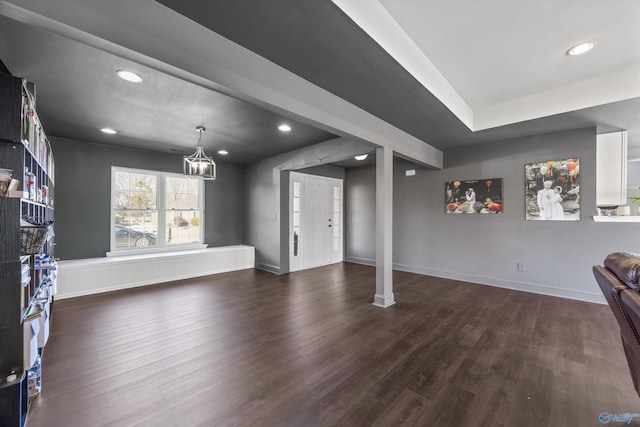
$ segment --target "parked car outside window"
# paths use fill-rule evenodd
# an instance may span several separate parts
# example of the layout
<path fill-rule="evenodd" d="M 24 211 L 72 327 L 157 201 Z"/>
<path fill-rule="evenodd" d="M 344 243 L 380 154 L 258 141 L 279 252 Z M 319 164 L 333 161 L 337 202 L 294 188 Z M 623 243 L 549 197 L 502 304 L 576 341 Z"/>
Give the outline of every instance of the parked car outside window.
<path fill-rule="evenodd" d="M 154 245 L 156 244 L 156 237 L 154 234 L 150 233 L 141 232 L 125 226 L 116 224 L 115 229 L 116 247 L 144 247 Z"/>

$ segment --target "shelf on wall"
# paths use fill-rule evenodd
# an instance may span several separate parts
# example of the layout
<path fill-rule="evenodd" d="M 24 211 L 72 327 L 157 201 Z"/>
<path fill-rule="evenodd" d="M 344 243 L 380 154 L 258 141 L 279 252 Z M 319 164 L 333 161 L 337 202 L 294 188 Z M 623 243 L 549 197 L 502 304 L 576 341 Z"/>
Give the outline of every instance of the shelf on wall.
<path fill-rule="evenodd" d="M 593 216 L 594 223 L 595 222 L 618 222 L 623 223 L 636 222 L 640 222 L 640 216 Z"/>

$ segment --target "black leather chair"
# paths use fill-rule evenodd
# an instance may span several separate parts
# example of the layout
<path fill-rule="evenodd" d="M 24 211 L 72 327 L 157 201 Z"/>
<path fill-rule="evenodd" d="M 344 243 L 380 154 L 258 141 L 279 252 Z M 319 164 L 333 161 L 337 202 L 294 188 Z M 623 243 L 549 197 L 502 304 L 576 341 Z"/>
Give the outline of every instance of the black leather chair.
<path fill-rule="evenodd" d="M 640 397 L 639 383 L 640 375 L 640 336 L 638 332 L 640 328 L 640 255 L 622 252 L 616 252 L 607 256 L 604 262 L 604 266 L 593 266 L 593 273 L 620 327 L 622 342 L 634 386 Z"/>

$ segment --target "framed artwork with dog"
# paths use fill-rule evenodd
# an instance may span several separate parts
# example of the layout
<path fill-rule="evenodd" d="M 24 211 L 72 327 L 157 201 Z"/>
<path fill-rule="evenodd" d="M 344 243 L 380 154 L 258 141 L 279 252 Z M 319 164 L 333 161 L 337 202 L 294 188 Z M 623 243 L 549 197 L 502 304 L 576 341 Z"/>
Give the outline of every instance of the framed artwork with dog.
<path fill-rule="evenodd" d="M 445 183 L 445 213 L 450 214 L 499 214 L 503 212 L 503 197 L 502 178 L 492 178 L 488 179 L 466 180 L 453 181 Z"/>
<path fill-rule="evenodd" d="M 580 221 L 580 162 L 579 158 L 569 158 L 565 159 L 554 160 L 525 164 L 525 216 L 527 220 Z"/>

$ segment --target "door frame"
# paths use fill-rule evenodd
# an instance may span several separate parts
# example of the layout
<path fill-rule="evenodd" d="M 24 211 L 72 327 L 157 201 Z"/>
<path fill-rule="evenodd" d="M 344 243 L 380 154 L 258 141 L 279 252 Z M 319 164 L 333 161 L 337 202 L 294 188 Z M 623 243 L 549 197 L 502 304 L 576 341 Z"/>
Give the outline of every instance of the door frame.
<path fill-rule="evenodd" d="M 296 195 L 295 184 L 297 182 L 301 183 L 298 195 L 299 199 L 298 202 L 299 212 L 298 221 L 299 227 L 304 223 L 304 213 L 301 211 L 304 204 L 304 195 L 305 191 L 304 182 L 305 177 L 316 179 L 325 180 L 338 185 L 339 189 L 339 214 L 338 212 L 340 235 L 339 254 L 334 261 L 333 249 L 330 264 L 340 262 L 344 260 L 344 183 L 343 179 L 311 174 L 306 174 L 301 172 L 289 171 L 287 206 L 287 221 L 283 221 L 286 230 L 288 254 L 287 258 L 290 272 L 302 270 L 306 268 L 313 268 L 318 266 L 304 266 L 304 255 L 302 252 L 302 244 L 299 242 L 302 237 L 302 228 L 299 228 L 297 247 L 297 252 L 295 247 L 294 224 L 294 207 Z M 334 231 L 336 227 L 335 219 L 332 224 Z M 333 198 L 331 204 L 333 207 Z"/>

